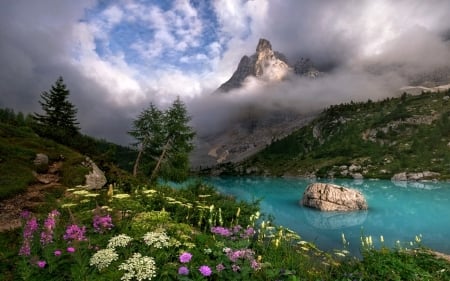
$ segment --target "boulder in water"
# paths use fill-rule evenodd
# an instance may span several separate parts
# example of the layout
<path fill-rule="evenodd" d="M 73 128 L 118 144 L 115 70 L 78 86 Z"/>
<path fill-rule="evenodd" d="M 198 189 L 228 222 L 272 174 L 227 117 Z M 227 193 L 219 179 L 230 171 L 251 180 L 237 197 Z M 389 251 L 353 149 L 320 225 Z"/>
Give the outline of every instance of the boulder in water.
<path fill-rule="evenodd" d="M 332 184 L 324 183 L 311 183 L 306 189 L 299 204 L 323 211 L 342 211 L 365 210 L 369 209 L 367 203 L 362 193 L 356 190 Z"/>

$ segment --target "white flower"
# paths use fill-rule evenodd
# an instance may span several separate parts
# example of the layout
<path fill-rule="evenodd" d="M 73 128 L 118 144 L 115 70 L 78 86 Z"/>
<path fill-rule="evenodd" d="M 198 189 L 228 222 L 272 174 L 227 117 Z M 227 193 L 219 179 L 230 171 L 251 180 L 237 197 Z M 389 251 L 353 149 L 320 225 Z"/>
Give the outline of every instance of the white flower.
<path fill-rule="evenodd" d="M 160 231 L 158 232 L 150 232 L 146 233 L 143 237 L 144 242 L 149 246 L 152 246 L 160 249 L 164 247 L 169 247 L 169 241 L 170 239 L 164 231 Z"/>
<path fill-rule="evenodd" d="M 108 243 L 107 248 L 114 249 L 117 247 L 126 247 L 133 239 L 130 237 L 124 234 L 120 234 L 111 238 L 110 239 Z"/>
<path fill-rule="evenodd" d="M 93 255 L 90 260 L 90 265 L 92 266 L 96 266 L 98 270 L 101 270 L 109 266 L 111 262 L 112 262 L 118 259 L 118 254 L 113 250 L 115 249 L 106 248 L 108 249 L 104 249 L 100 250 Z"/>
<path fill-rule="evenodd" d="M 143 256 L 139 253 L 134 253 L 132 257 L 128 259 L 123 263 L 119 265 L 118 269 L 121 270 L 126 271 L 120 280 L 129 281 L 134 278 L 139 281 L 146 280 L 146 279 L 151 280 L 151 278 L 156 276 L 156 267 L 155 262 L 153 258 L 147 256 Z"/>
<path fill-rule="evenodd" d="M 128 194 L 125 193 L 121 194 L 117 194 L 112 196 L 113 198 L 120 199 L 128 198 L 131 196 Z"/>

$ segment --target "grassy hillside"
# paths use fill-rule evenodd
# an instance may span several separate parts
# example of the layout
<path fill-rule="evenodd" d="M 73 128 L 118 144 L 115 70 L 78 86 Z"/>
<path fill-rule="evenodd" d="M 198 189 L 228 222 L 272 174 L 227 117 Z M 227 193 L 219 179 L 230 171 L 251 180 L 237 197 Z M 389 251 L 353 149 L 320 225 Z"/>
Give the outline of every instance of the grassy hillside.
<path fill-rule="evenodd" d="M 131 177 L 123 170 L 131 170 L 135 156 L 135 152 L 128 148 L 82 135 L 67 141 L 67 145 L 63 145 L 49 139 L 40 137 L 31 129 L 29 118 L 20 113 L 16 114 L 12 110 L 0 108 L 0 200 L 21 192 L 25 190 L 27 186 L 35 181 L 33 174 L 38 168 L 34 166 L 33 161 L 38 153 L 46 154 L 49 158 L 49 163 L 59 160 L 63 155 L 64 161 L 60 174 L 61 178 L 60 182 L 67 186 L 74 186 L 85 183 L 85 175 L 89 170 L 81 164 L 87 155 L 93 159 L 106 174 L 108 179 L 113 182 L 128 181 Z"/>
<path fill-rule="evenodd" d="M 293 133 L 289 136 L 273 143 L 257 155 L 236 166 L 228 167 L 228 172 L 245 174 L 252 173 L 276 176 L 308 176 L 315 175 L 321 177 L 351 177 L 358 173 L 367 178 L 390 178 L 395 174 L 401 172 L 415 172 L 430 171 L 440 173 L 440 179 L 450 179 L 450 91 L 439 93 L 424 93 L 417 96 L 403 95 L 398 98 L 390 98 L 378 102 L 350 103 L 331 106 L 309 125 Z"/>

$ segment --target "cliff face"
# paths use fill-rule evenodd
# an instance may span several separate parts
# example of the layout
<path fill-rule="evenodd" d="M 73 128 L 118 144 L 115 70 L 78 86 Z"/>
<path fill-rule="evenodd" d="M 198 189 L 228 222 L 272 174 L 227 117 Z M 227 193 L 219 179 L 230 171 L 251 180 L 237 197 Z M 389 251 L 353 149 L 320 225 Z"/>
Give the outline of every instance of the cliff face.
<path fill-rule="evenodd" d="M 281 81 L 288 75 L 292 73 L 303 76 L 314 77 L 312 78 L 318 77 L 320 73 L 313 65 L 309 59 L 302 59 L 292 66 L 288 62 L 286 58 L 283 54 L 276 51 L 273 51 L 271 43 L 265 39 L 260 39 L 256 49 L 256 53 L 250 56 L 244 56 L 242 57 L 236 70 L 230 79 L 221 85 L 218 90 L 220 92 L 226 92 L 241 87 L 247 77 L 252 76 L 265 81 Z"/>

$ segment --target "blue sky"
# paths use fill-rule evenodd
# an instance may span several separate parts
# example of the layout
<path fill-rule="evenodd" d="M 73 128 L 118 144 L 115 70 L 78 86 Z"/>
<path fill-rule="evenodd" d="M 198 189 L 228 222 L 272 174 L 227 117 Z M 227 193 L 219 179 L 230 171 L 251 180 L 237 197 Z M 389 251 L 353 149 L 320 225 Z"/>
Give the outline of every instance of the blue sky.
<path fill-rule="evenodd" d="M 84 132 L 123 143 L 132 120 L 150 101 L 164 106 L 171 102 L 176 96 L 180 96 L 196 110 L 214 106 L 202 104 L 216 88 L 231 76 L 242 56 L 254 54 L 259 38 L 269 39 L 274 49 L 283 53 L 293 61 L 301 57 L 309 57 L 318 65 L 329 65 L 348 70 L 345 75 L 352 77 L 357 68 L 374 62 L 393 63 L 405 67 L 406 72 L 421 68 L 428 69 L 449 60 L 450 0 L 380 0 L 376 1 L 326 0 L 136 0 L 5 0 L 0 13 L 0 106 L 27 112 L 39 111 L 39 94 L 47 89 L 62 75 L 71 91 L 71 99 L 78 108 L 81 126 Z M 289 101 L 290 105 L 310 103 L 324 104 L 323 89 L 308 90 L 301 85 L 282 85 L 273 92 L 287 92 L 286 97 L 275 95 L 279 99 Z M 351 98 L 343 93 L 341 97 L 325 102 L 330 103 Z M 255 99 L 247 102 L 259 103 L 265 100 L 254 94 Z M 375 95 L 380 85 L 375 85 L 371 93 Z M 357 93 L 361 88 L 353 88 L 347 93 Z M 336 83 L 347 80 L 338 75 Z M 373 77 L 366 77 L 361 81 L 374 81 Z M 292 99 L 302 95 L 303 100 Z"/>

